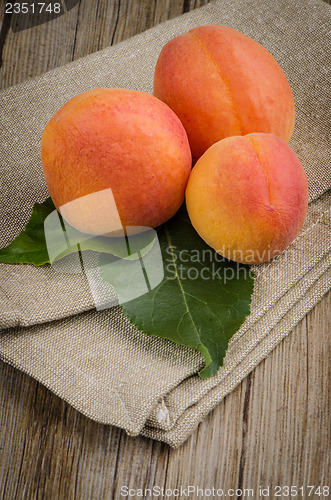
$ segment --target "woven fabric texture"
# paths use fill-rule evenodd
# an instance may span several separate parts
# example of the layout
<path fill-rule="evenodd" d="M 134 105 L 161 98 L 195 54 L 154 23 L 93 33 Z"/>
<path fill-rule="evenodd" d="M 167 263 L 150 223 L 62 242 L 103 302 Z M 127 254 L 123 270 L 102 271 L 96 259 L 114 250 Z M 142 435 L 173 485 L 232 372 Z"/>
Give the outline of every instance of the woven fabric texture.
<path fill-rule="evenodd" d="M 331 272 L 330 232 L 331 222 L 331 189 L 330 148 L 328 143 L 330 91 L 328 72 L 329 29 L 331 18 L 331 7 L 318 0 L 297 0 L 255 1 L 248 4 L 247 0 L 225 0 L 216 2 L 167 22 L 131 39 L 6 90 L 0 94 L 1 165 L 0 246 L 8 245 L 24 227 L 35 203 L 48 197 L 40 160 L 40 139 L 44 126 L 59 107 L 76 94 L 98 87 L 123 87 L 151 92 L 155 64 L 162 46 L 170 39 L 200 24 L 221 24 L 233 27 L 253 38 L 269 50 L 283 69 L 293 89 L 296 107 L 296 126 L 290 144 L 300 159 L 307 173 L 310 196 L 308 215 L 300 234 L 288 249 L 270 262 L 254 267 L 257 275 L 251 314 L 231 341 L 224 365 L 216 377 L 202 381 L 197 374 L 204 364 L 200 353 L 162 339 L 146 336 L 131 325 L 118 307 L 96 312 L 87 280 L 81 275 L 59 273 L 49 266 L 38 268 L 33 266 L 0 264 L 0 357 L 34 377 L 87 416 L 100 422 L 119 426 L 132 435 L 141 434 L 168 442 L 172 446 L 180 445 L 209 411 L 247 375 L 291 330 L 330 288 Z"/>

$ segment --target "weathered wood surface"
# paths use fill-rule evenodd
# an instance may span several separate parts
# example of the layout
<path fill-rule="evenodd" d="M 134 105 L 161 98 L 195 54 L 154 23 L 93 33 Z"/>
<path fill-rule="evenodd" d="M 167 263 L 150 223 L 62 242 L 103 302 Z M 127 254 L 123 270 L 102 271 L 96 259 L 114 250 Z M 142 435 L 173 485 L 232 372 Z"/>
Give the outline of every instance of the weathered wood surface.
<path fill-rule="evenodd" d="M 330 299 L 330 292 L 293 331 L 201 424 L 189 440 L 177 450 L 170 449 L 167 445 L 142 438 L 130 438 L 118 429 L 98 424 L 84 417 L 35 381 L 4 363 L 0 363 L 0 499 L 103 499 L 120 498 L 121 487 L 125 485 L 135 488 L 150 488 L 154 485 L 171 489 L 195 484 L 201 488 L 243 489 L 252 488 L 257 499 L 259 486 L 271 486 L 270 498 L 274 498 L 274 486 L 330 485 L 331 418 Z M 14 20 L 4 14 L 4 1 L 0 5 L 2 64 L 0 71 L 0 87 L 4 88 L 129 37 L 163 21 L 204 4 L 208 1 L 142 0 L 122 0 L 104 1 L 80 0 L 68 13 L 47 23 L 24 30 L 17 25 L 15 34 L 9 25 Z M 306 491 L 299 498 L 324 498 Z M 14 21 L 29 26 L 29 19 L 20 17 Z"/>

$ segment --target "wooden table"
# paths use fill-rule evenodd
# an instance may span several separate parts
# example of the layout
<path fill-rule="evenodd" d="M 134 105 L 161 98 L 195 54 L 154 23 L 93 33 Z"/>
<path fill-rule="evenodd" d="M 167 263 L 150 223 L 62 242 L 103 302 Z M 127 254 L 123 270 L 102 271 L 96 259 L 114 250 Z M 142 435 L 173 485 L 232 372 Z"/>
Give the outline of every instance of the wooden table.
<path fill-rule="evenodd" d="M 156 486 L 170 488 L 196 485 L 201 488 L 244 489 L 253 488 L 257 499 L 259 486 L 274 488 L 280 486 L 330 485 L 331 399 L 330 376 L 331 372 L 330 349 L 330 298 L 330 292 L 293 331 L 203 422 L 183 446 L 175 451 L 162 443 L 142 438 L 131 438 L 119 429 L 95 423 L 80 414 L 34 380 L 4 363 L 0 363 L 0 495 L 4 499 L 102 499 L 121 498 L 121 487 L 144 488 Z M 30 15 L 12 17 L 4 14 L 5 4 L 3 0 L 0 7 L 2 63 L 0 74 L 2 88 L 9 86 L 118 42 L 170 18 L 204 4 L 208 0 L 85 0 L 65 2 L 71 9 L 64 15 L 38 26 L 30 27 L 33 20 Z M 250 493 L 238 491 L 232 498 L 246 498 Z M 302 498 L 326 498 L 316 495 L 308 496 L 308 489 Z M 139 492 L 130 498 L 139 498 Z"/>

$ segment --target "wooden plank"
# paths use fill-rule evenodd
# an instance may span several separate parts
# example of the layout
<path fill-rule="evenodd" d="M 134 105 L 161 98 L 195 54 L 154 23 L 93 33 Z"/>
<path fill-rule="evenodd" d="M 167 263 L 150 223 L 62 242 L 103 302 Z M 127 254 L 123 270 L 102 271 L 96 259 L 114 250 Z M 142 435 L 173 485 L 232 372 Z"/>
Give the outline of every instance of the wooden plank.
<path fill-rule="evenodd" d="M 0 31 L 0 51 L 3 62 L 0 68 L 0 88 L 5 88 L 91 53 L 128 38 L 173 17 L 180 15 L 184 12 L 206 4 L 210 0 L 192 0 L 188 2 L 184 0 L 144 0 L 140 1 L 134 0 L 79 0 L 72 9 L 44 24 L 33 26 L 35 15 L 31 11 L 27 14 L 14 14 L 2 20 Z M 5 3 L 0 5 L 0 16 L 3 17 Z"/>
<path fill-rule="evenodd" d="M 29 28 L 33 21 L 33 13 L 14 15 L 11 16 L 11 27 L 8 31 L 5 38 L 2 54 L 3 63 L 0 72 L 1 89 L 7 87 L 56 67 L 67 63 L 72 60 L 77 20 L 78 5 L 65 14 L 46 23 Z M 13 32 L 13 28 L 18 31 Z"/>
<path fill-rule="evenodd" d="M 259 486 L 326 484 L 330 479 L 330 423 L 330 376 L 331 372 L 330 349 L 330 292 L 277 348 L 205 419 L 187 442 L 176 451 L 164 444 L 143 438 L 131 438 L 118 429 L 97 424 L 78 413 L 34 380 L 0 361 L 0 499 L 41 498 L 77 499 L 88 498 L 120 498 L 121 487 L 146 488 L 156 485 L 171 488 L 195 484 L 203 488 L 252 488 L 256 491 Z M 14 32 L 3 19 L 4 3 L 0 5 L 1 32 L 0 40 L 3 44 L 3 62 L 0 72 L 1 86 L 6 87 L 127 38 L 172 17 L 206 3 L 202 0 L 160 0 L 156 1 L 114 0 L 81 0 L 68 13 L 45 24 Z M 19 18 L 17 29 L 28 26 L 30 20 Z"/>

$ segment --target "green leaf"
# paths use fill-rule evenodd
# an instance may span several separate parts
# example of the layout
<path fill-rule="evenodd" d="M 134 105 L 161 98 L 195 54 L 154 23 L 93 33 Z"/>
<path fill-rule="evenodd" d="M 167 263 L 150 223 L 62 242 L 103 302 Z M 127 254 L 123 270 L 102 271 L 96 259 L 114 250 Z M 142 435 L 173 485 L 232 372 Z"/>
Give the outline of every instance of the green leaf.
<path fill-rule="evenodd" d="M 109 253 L 124 259 L 138 259 L 137 253 L 147 253 L 153 245 L 156 234 L 154 230 L 148 230 L 128 238 L 124 237 L 108 237 L 87 235 L 64 223 L 56 209 L 50 197 L 41 204 L 35 203 L 30 219 L 26 227 L 9 246 L 0 250 L 0 262 L 15 264 L 20 263 L 33 264 L 37 266 L 52 262 L 75 252 L 87 250 Z M 48 219 L 47 244 L 45 234 L 45 219 Z M 50 259 L 49 250 L 51 254 Z"/>
<path fill-rule="evenodd" d="M 24 263 L 40 265 L 50 262 L 48 248 L 52 249 L 52 261 L 74 252 L 88 249 L 100 252 L 99 265 L 103 279 L 114 286 L 125 313 L 132 323 L 148 335 L 156 335 L 199 350 L 204 356 L 206 364 L 200 375 L 204 378 L 215 375 L 223 362 L 229 341 L 249 313 L 254 282 L 249 267 L 223 259 L 202 241 L 190 223 L 187 213 L 183 209 L 170 221 L 158 229 L 158 239 L 153 230 L 125 238 L 93 237 L 84 234 L 65 224 L 49 197 L 43 204 L 36 203 L 27 226 L 10 245 L 0 251 L 0 261 L 8 263 Z M 48 225 L 46 244 L 45 229 L 45 220 Z"/>
<path fill-rule="evenodd" d="M 158 237 L 165 276 L 160 280 L 160 262 L 157 258 L 158 247 L 155 241 L 152 250 L 135 263 L 122 261 L 115 264 L 115 258 L 101 253 L 99 260 L 99 267 L 103 279 L 113 285 L 125 314 L 134 325 L 144 333 L 168 339 L 182 345 L 198 349 L 205 357 L 205 366 L 199 374 L 203 379 L 215 375 L 223 362 L 230 339 L 239 328 L 250 311 L 251 298 L 254 286 L 254 279 L 248 266 L 225 260 L 204 243 L 193 228 L 185 211 L 181 210 L 173 219 L 159 228 Z M 132 287 L 137 296 L 132 298 Z"/>
<path fill-rule="evenodd" d="M 35 204 L 29 221 L 24 231 L 22 231 L 10 245 L 0 250 L 0 261 L 2 262 L 14 264 L 15 263 L 24 263 L 33 264 L 39 266 L 49 262 L 49 258 L 46 243 L 44 231 L 44 221 L 49 214 L 55 210 L 55 207 L 50 197 L 46 201 L 41 204 L 37 203 Z"/>

